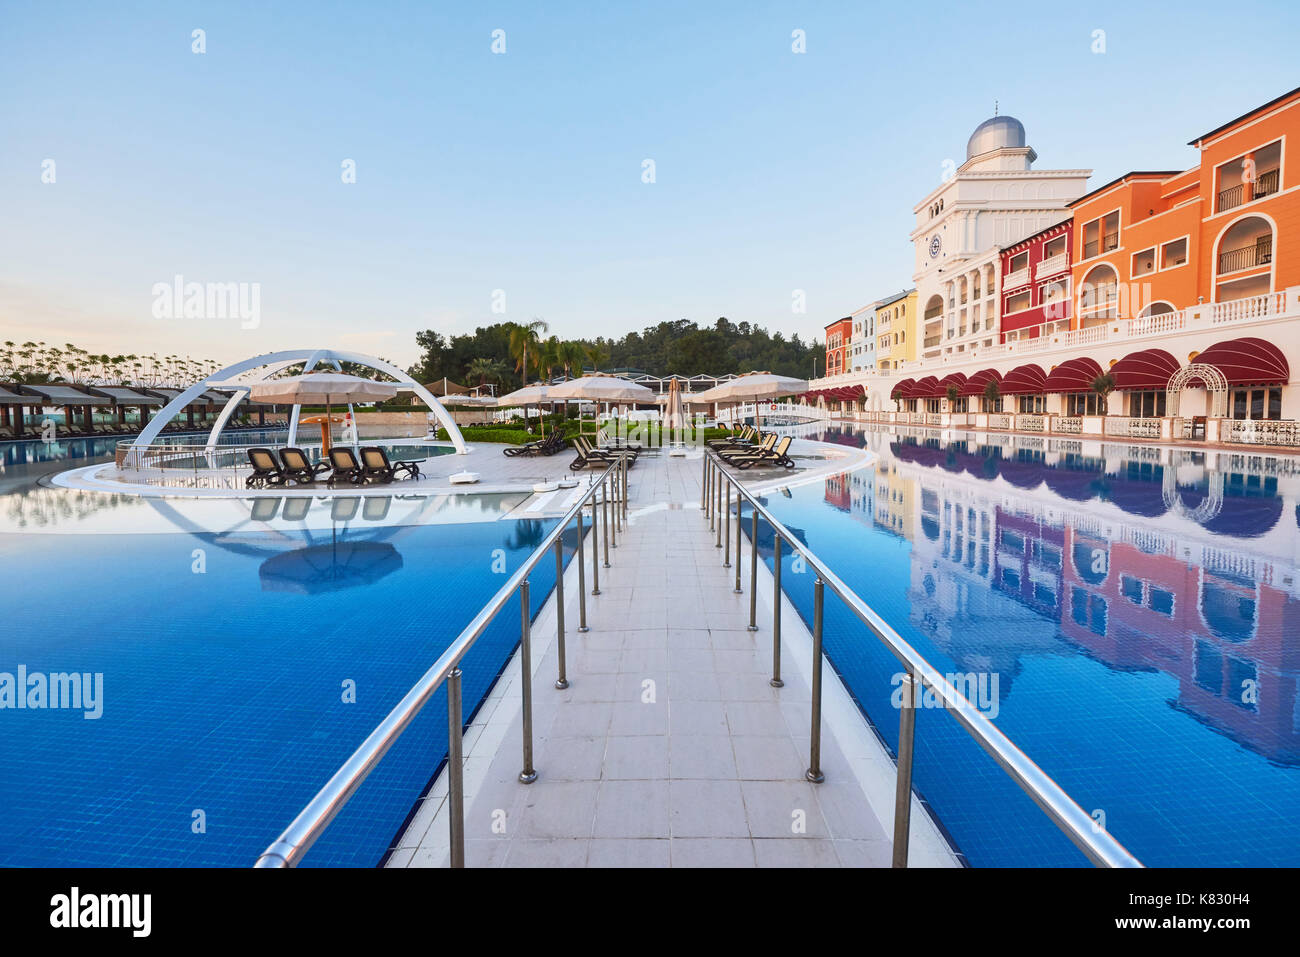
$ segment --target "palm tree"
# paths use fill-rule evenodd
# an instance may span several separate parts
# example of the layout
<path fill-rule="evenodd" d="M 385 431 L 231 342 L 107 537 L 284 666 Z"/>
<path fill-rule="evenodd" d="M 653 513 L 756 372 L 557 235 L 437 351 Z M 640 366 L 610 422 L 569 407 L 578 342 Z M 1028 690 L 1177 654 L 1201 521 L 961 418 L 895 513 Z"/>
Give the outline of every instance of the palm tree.
<path fill-rule="evenodd" d="M 489 379 L 498 383 L 506 371 L 506 366 L 498 360 L 489 358 L 476 358 L 468 365 L 468 375 L 472 378 L 477 377 L 480 389 Z"/>
<path fill-rule="evenodd" d="M 581 342 L 574 340 L 563 342 L 560 351 L 560 357 L 566 377 L 575 378 L 575 368 L 578 374 L 581 374 L 583 361 L 587 358 L 587 349 Z"/>
<path fill-rule="evenodd" d="M 524 324 L 512 324 L 509 335 L 509 348 L 512 357 L 516 359 L 516 370 L 520 372 L 522 383 L 527 386 L 530 368 L 529 357 L 530 348 L 535 352 L 540 343 L 540 333 L 549 331 L 549 325 L 541 318 L 535 318 Z"/>
<path fill-rule="evenodd" d="M 1107 415 L 1108 395 L 1115 390 L 1115 379 L 1111 373 L 1107 372 L 1099 375 L 1092 380 L 1091 385 L 1092 390 L 1099 397 L 1098 410 L 1100 415 Z"/>
<path fill-rule="evenodd" d="M 599 371 L 599 366 L 609 359 L 609 351 L 599 344 L 586 345 L 586 358 L 592 363 L 593 371 Z"/>
<path fill-rule="evenodd" d="M 540 373 L 544 373 L 543 380 L 547 382 L 553 377 L 554 369 L 563 362 L 560 354 L 561 346 L 560 340 L 555 336 L 551 336 L 538 346 L 537 362 Z"/>
<path fill-rule="evenodd" d="M 986 411 L 996 413 L 1001 411 L 1001 404 L 1000 387 L 997 379 L 990 379 L 986 384 L 984 391 L 984 396 L 986 404 Z"/>

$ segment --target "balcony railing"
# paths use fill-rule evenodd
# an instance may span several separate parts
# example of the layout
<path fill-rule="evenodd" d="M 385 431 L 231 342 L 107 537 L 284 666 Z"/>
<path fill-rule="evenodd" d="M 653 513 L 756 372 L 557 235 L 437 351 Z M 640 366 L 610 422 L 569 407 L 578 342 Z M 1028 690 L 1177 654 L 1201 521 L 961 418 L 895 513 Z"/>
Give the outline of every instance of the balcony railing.
<path fill-rule="evenodd" d="M 1272 236 L 1260 237 L 1255 243 L 1223 252 L 1219 254 L 1218 270 L 1220 274 L 1247 269 L 1270 264 L 1272 260 Z"/>
<path fill-rule="evenodd" d="M 1275 168 L 1258 174 L 1253 191 L 1253 198 L 1258 199 L 1277 192 L 1280 186 L 1280 169 Z"/>
<path fill-rule="evenodd" d="M 1010 273 L 1005 277 L 1003 285 L 1004 292 L 1027 285 L 1030 281 L 1030 271 L 1028 266 Z"/>
<path fill-rule="evenodd" d="M 975 347 L 960 355 L 948 357 L 932 356 L 901 363 L 898 372 L 903 375 L 970 363 L 991 361 L 1002 357 L 1069 349 L 1082 345 L 1092 345 L 1112 341 L 1125 342 L 1203 328 L 1207 329 L 1233 323 L 1256 321 L 1280 315 L 1287 311 L 1287 293 L 1275 292 L 1267 295 L 1194 306 L 1158 315 L 1125 320 L 1112 316 L 1085 328 L 1061 332 L 1052 322 L 1020 331 L 1021 338 L 985 347 Z M 1094 321 L 1100 316 L 1088 315 Z"/>
<path fill-rule="evenodd" d="M 1085 241 L 1084 246 L 1084 258 L 1090 258 L 1112 250 L 1118 247 L 1118 232 L 1112 232 L 1104 235 L 1099 242 L 1098 240 Z"/>
<path fill-rule="evenodd" d="M 1280 171 L 1277 167 L 1257 174 L 1252 191 L 1251 200 L 1259 199 L 1278 191 L 1280 183 Z M 1232 209 L 1246 202 L 1245 191 L 1246 184 L 1242 183 L 1220 191 L 1217 195 L 1216 206 L 1216 212 L 1221 212 Z"/>
<path fill-rule="evenodd" d="M 942 339 L 942 336 L 925 337 L 923 344 L 925 348 L 930 348 L 939 345 Z"/>
<path fill-rule="evenodd" d="M 1040 280 L 1064 271 L 1068 266 L 1068 253 L 1062 252 L 1041 261 L 1035 269 L 1035 278 Z"/>

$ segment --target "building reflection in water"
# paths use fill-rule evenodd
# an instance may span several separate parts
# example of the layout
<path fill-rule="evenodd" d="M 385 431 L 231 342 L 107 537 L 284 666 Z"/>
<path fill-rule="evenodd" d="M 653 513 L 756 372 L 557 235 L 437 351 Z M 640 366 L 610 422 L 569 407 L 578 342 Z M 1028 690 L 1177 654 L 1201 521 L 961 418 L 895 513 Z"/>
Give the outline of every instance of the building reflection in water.
<path fill-rule="evenodd" d="M 932 639 L 963 671 L 999 671 L 1003 699 L 1010 693 L 1024 656 L 1085 654 L 1117 671 L 1163 671 L 1179 683 L 1174 707 L 1279 765 L 1300 765 L 1300 598 L 1297 594 L 1297 526 L 1300 468 L 1288 457 L 992 435 L 960 438 L 923 429 L 907 435 L 843 431 L 829 440 L 872 447 L 881 455 L 873 467 L 831 477 L 825 481 L 824 501 L 842 513 L 911 543 L 909 598 L 913 625 Z"/>

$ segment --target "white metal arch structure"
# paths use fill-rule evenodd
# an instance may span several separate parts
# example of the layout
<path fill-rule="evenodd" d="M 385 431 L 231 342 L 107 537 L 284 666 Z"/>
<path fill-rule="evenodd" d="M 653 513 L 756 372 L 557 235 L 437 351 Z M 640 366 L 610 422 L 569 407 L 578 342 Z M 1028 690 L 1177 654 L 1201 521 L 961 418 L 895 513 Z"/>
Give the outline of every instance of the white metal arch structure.
<path fill-rule="evenodd" d="M 1162 499 L 1167 508 L 1173 512 L 1201 524 L 1217 516 L 1222 509 L 1224 493 L 1224 475 L 1214 470 L 1207 474 L 1207 494 L 1195 508 L 1189 508 L 1183 501 L 1177 485 L 1177 469 L 1186 454 L 1179 450 L 1175 450 L 1172 463 L 1164 468 L 1162 488 Z"/>
<path fill-rule="evenodd" d="M 1209 412 L 1210 417 L 1225 417 L 1227 413 L 1228 387 L 1225 375 L 1215 366 L 1203 363 L 1192 363 L 1176 372 L 1170 379 L 1167 386 L 1166 416 L 1178 417 L 1180 394 L 1194 381 L 1199 380 L 1203 382 L 1210 395 L 1211 401 Z"/>
<path fill-rule="evenodd" d="M 467 455 L 467 449 L 458 426 L 448 412 L 428 390 L 400 369 L 376 357 L 348 351 L 314 349 L 280 351 L 250 358 L 218 370 L 201 381 L 188 387 L 156 414 L 132 444 L 132 449 L 142 449 L 153 443 L 165 425 L 191 402 L 210 388 L 232 388 L 236 391 L 222 411 L 207 443 L 211 447 L 235 408 L 249 392 L 248 386 L 265 380 L 287 367 L 302 361 L 308 370 L 323 360 L 332 363 L 350 362 L 383 372 L 411 388 L 436 416 L 447 432 L 458 453 Z M 236 385 L 223 384 L 223 380 L 248 373 L 253 370 L 258 372 Z M 297 411 L 295 407 L 294 424 L 296 425 Z"/>

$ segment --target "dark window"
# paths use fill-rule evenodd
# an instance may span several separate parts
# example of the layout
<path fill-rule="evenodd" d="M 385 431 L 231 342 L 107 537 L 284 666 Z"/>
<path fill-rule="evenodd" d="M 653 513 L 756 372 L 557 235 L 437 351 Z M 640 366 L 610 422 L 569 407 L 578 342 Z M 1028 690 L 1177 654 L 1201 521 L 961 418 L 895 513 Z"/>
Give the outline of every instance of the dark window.
<path fill-rule="evenodd" d="M 1130 576 L 1125 575 L 1121 577 L 1121 590 L 1124 597 L 1135 604 L 1141 605 L 1143 602 L 1143 584 L 1140 579 Z"/>
<path fill-rule="evenodd" d="M 1150 590 L 1150 607 L 1155 611 L 1161 614 L 1172 617 L 1174 608 L 1174 596 L 1171 592 L 1152 587 Z"/>
<path fill-rule="evenodd" d="M 1222 673 L 1223 663 L 1221 654 L 1213 645 L 1206 641 L 1198 640 L 1196 644 L 1195 667 L 1195 681 L 1198 686 L 1217 695 L 1221 693 L 1222 687 Z"/>
<path fill-rule="evenodd" d="M 1077 587 L 1073 587 L 1071 594 L 1071 610 L 1072 618 L 1076 624 L 1083 626 L 1087 626 L 1087 604 L 1088 594 L 1084 589 Z"/>
<path fill-rule="evenodd" d="M 1225 688 L 1225 696 L 1234 704 L 1251 711 L 1257 711 L 1257 688 L 1255 694 L 1247 694 L 1247 681 L 1253 685 L 1257 680 L 1257 668 L 1253 662 L 1229 656 L 1227 659 L 1228 667 L 1227 684 Z"/>
<path fill-rule="evenodd" d="M 1105 636 L 1107 628 L 1107 602 L 1099 596 L 1090 596 L 1089 611 L 1090 629 L 1095 635 Z"/>

